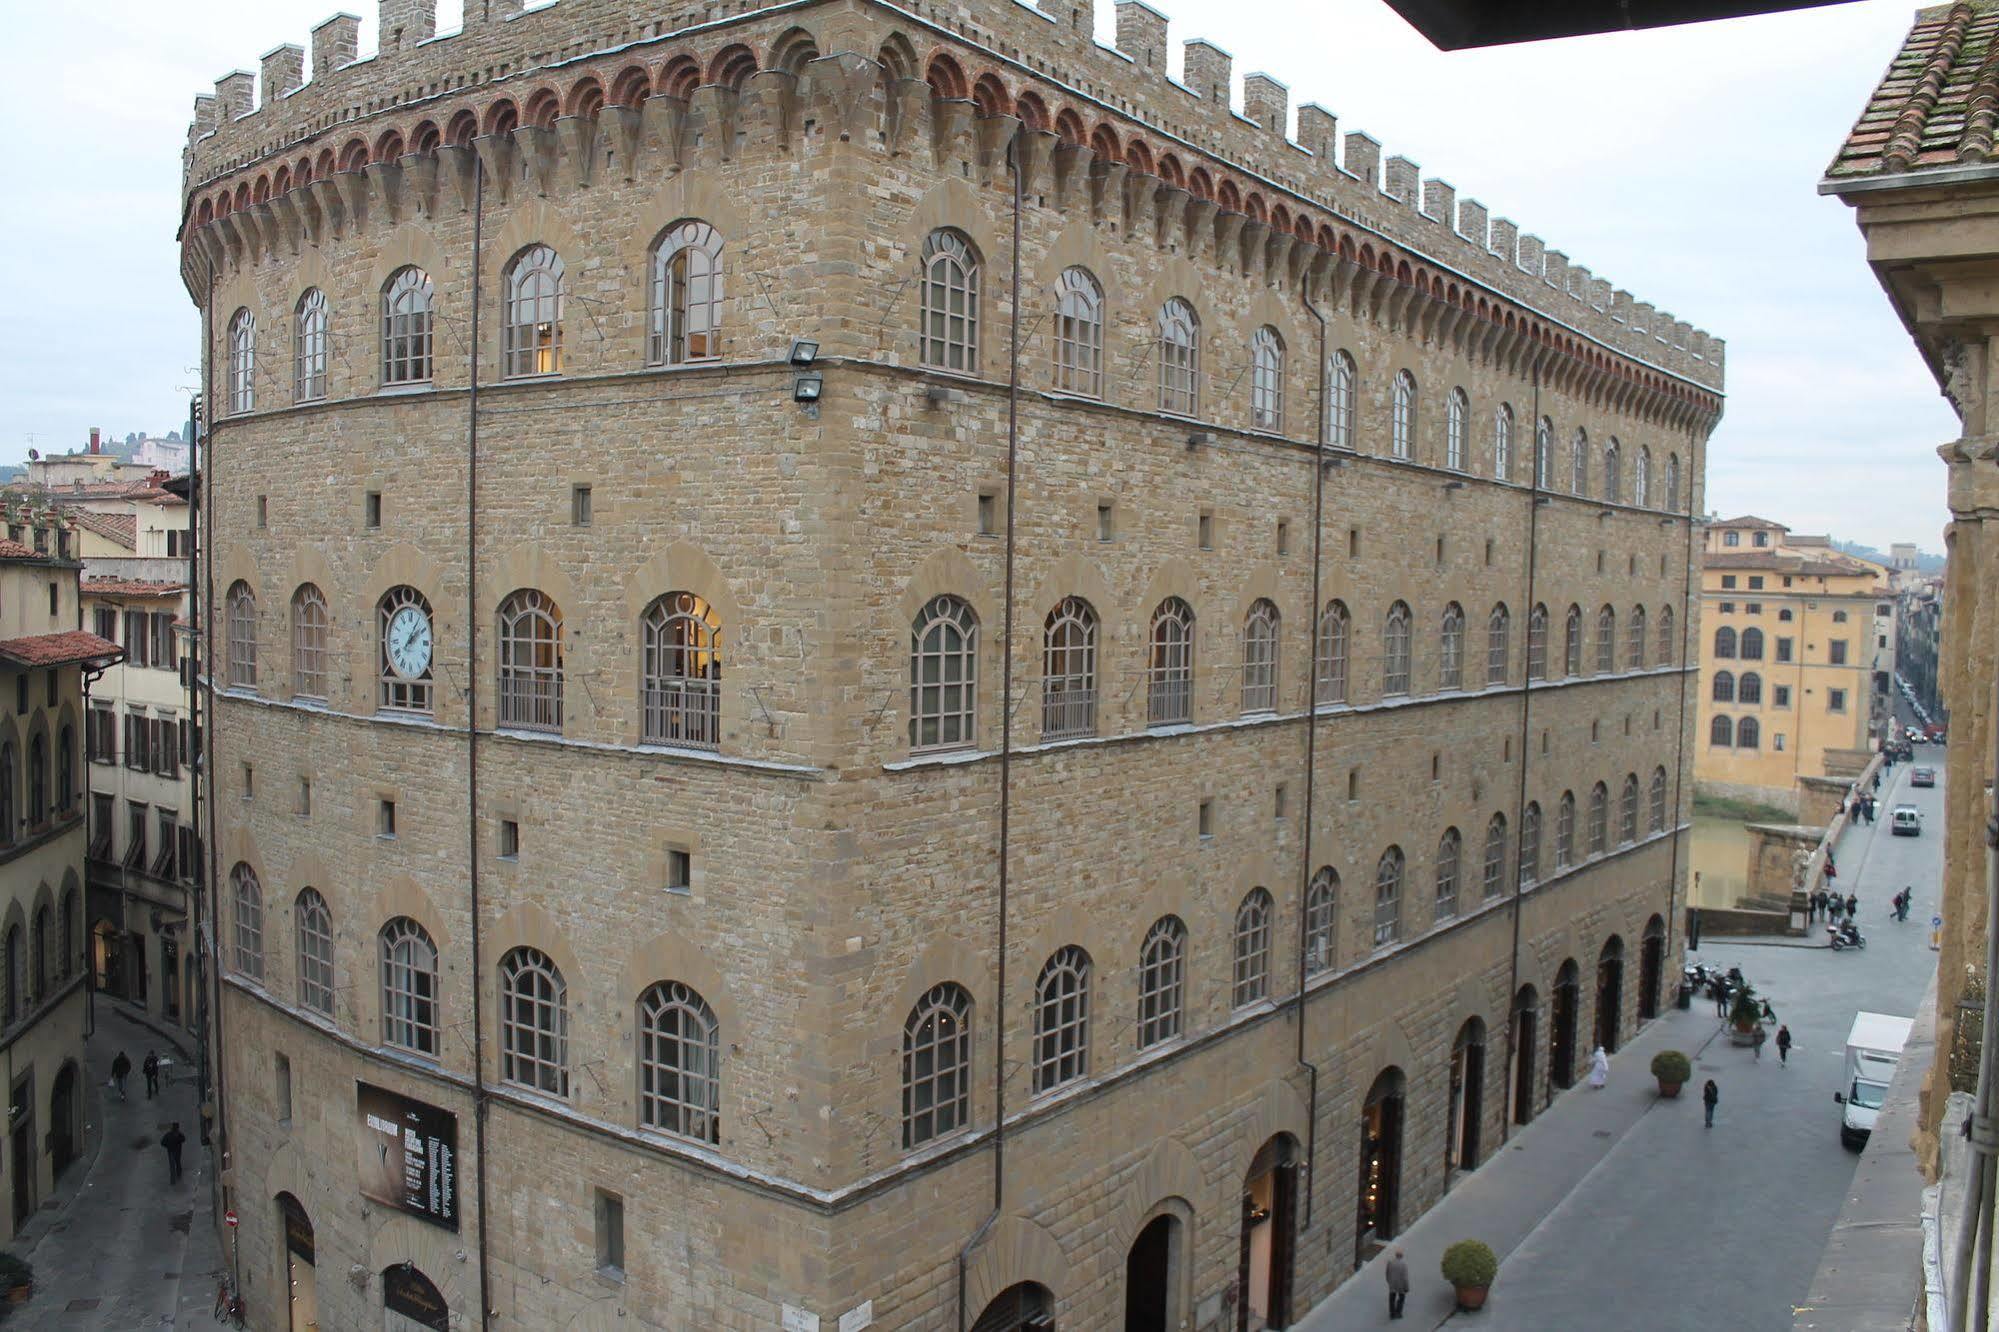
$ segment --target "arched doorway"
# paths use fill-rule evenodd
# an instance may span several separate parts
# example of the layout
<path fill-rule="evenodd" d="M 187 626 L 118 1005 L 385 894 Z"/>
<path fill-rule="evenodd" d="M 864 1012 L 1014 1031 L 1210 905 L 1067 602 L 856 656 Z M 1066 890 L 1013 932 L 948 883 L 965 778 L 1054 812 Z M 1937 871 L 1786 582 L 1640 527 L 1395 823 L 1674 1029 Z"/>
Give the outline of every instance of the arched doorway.
<path fill-rule="evenodd" d="M 1533 984 L 1521 986 L 1514 999 L 1512 1025 L 1512 1075 L 1510 1081 L 1513 1105 L 1512 1116 L 1514 1124 L 1525 1125 L 1535 1116 L 1536 1063 L 1539 1014 L 1538 995 Z"/>
<path fill-rule="evenodd" d="M 1579 969 L 1574 959 L 1564 960 L 1557 974 L 1552 993 L 1550 1045 L 1550 1083 L 1553 1088 L 1566 1089 L 1573 1086 L 1580 996 Z"/>
<path fill-rule="evenodd" d="M 1454 1042 L 1450 1072 L 1449 1109 L 1445 1170 L 1446 1188 L 1454 1171 L 1474 1169 L 1479 1161 L 1480 1133 L 1483 1099 L 1483 1071 L 1486 1037 L 1485 1025 L 1481 1019 L 1473 1016 L 1462 1025 Z"/>
<path fill-rule="evenodd" d="M 387 1267 L 382 1274 L 384 1314 L 383 1323 L 384 1332 L 449 1332 L 449 1311 L 447 1303 L 437 1288 L 421 1270 L 406 1262 Z"/>
<path fill-rule="evenodd" d="M 1599 958 L 1596 983 L 1595 1044 L 1609 1053 L 1614 1053 L 1618 1047 L 1621 1022 L 1623 967 L 1623 945 L 1620 936 L 1612 935 L 1605 943 Z"/>
<path fill-rule="evenodd" d="M 285 1262 L 288 1317 L 285 1325 L 289 1332 L 317 1332 L 319 1325 L 317 1307 L 314 1228 L 302 1204 L 292 1194 L 280 1192 L 276 1197 L 281 1229 L 281 1239 Z"/>
<path fill-rule="evenodd" d="M 66 1062 L 57 1073 L 52 1085 L 50 1105 L 49 1146 L 54 1177 L 59 1180 L 67 1166 L 77 1158 L 81 1138 L 79 1114 L 80 1104 L 77 1092 L 77 1070 L 74 1062 Z"/>
<path fill-rule="evenodd" d="M 1172 1332 L 1180 1327 L 1184 1317 L 1181 1307 L 1179 1274 L 1186 1269 L 1186 1226 L 1178 1212 L 1165 1212 L 1146 1222 L 1127 1254 L 1125 1332 Z"/>
<path fill-rule="evenodd" d="M 1242 1332 L 1289 1327 L 1295 1253 L 1298 1143 L 1290 1134 L 1277 1134 L 1265 1142 L 1256 1153 L 1246 1175 L 1241 1206 L 1242 1227 L 1239 1255 L 1237 1329 Z"/>
<path fill-rule="evenodd" d="M 1365 1262 L 1372 1252 L 1395 1234 L 1398 1208 L 1406 1081 L 1399 1068 L 1390 1067 L 1377 1076 L 1364 1101 L 1362 1110 L 1356 1230 L 1356 1267 Z"/>
<path fill-rule="evenodd" d="M 1055 1332 L 1053 1296 L 1045 1287 L 1033 1282 L 1022 1282 L 1006 1289 L 991 1301 L 972 1326 L 971 1332 Z"/>
<path fill-rule="evenodd" d="M 1639 999 L 1639 1012 L 1642 1020 L 1656 1019 L 1662 1010 L 1662 988 L 1665 947 L 1665 932 L 1662 918 L 1655 913 L 1646 924 L 1641 945 L 1641 969 Z"/>
<path fill-rule="evenodd" d="M 100 992 L 119 997 L 127 997 L 125 987 L 125 969 L 121 931 L 110 921 L 101 919 L 93 925 L 91 939 L 92 965 L 94 973 L 94 988 Z"/>

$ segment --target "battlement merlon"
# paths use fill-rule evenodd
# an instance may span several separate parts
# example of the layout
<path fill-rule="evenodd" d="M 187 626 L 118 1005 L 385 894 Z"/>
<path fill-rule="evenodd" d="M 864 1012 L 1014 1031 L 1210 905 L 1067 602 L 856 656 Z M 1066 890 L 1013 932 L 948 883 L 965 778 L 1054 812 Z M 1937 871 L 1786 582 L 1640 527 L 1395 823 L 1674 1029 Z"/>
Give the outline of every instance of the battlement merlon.
<path fill-rule="evenodd" d="M 1117 49 L 1106 49 L 1093 36 L 1094 1 L 942 0 L 722 0 L 683 30 L 662 19 L 634 21 L 624 0 L 563 0 L 528 11 L 523 0 L 468 0 L 460 30 L 438 34 L 435 0 L 379 0 L 381 49 L 362 59 L 357 14 L 337 12 L 312 28 L 309 72 L 296 45 L 279 46 L 262 57 L 261 78 L 237 69 L 196 101 L 183 166 L 189 194 L 308 145 L 315 151 L 354 135 L 376 142 L 385 136 L 358 124 L 433 102 L 490 101 L 550 77 L 559 65 L 571 83 L 598 57 L 604 86 L 631 61 L 663 62 L 669 41 L 704 49 L 748 40 L 755 56 L 784 30 L 816 28 L 823 53 L 871 61 L 883 34 L 898 27 L 925 52 L 909 75 L 921 79 L 931 49 L 948 48 L 965 67 L 982 66 L 1119 132 L 1236 176 L 1244 191 L 1284 192 L 1292 212 L 1323 210 L 1337 226 L 1362 228 L 1569 325 L 1602 345 L 1719 392 L 1724 342 L 1690 327 L 1656 327 L 1656 315 L 1599 279 L 1574 280 L 1567 264 L 1551 272 L 1541 241 L 1430 180 L 1407 158 L 1384 159 L 1380 141 L 1362 132 L 1341 133 L 1337 117 L 1314 103 L 1297 107 L 1296 142 L 1286 136 L 1290 117 L 1286 85 L 1265 73 L 1245 78 L 1242 114 L 1231 109 L 1232 57 L 1213 41 L 1188 41 L 1180 81 L 1167 72 L 1169 20 L 1146 0 L 1116 0 Z M 966 27 L 965 5 L 977 10 L 978 23 Z"/>

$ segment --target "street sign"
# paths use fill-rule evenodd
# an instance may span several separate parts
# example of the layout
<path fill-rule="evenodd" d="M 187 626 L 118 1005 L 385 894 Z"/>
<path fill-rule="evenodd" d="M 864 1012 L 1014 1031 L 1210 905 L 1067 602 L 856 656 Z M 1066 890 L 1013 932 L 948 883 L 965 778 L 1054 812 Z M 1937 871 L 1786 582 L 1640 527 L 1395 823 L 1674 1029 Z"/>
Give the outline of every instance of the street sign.
<path fill-rule="evenodd" d="M 226 1225 L 232 1228 L 237 1227 L 239 1223 L 239 1219 L 234 1209 L 225 1211 L 225 1221 Z"/>

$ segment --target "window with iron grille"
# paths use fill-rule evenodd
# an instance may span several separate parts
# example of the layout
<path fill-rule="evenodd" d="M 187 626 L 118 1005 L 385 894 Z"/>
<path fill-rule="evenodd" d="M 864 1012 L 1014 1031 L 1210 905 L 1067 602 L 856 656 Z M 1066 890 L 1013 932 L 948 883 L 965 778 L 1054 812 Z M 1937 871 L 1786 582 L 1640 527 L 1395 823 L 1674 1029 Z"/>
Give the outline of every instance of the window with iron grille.
<path fill-rule="evenodd" d="M 640 1034 L 639 1075 L 640 1125 L 710 1144 L 719 1142 L 719 1026 L 713 1011 L 697 992 L 681 982 L 659 982 L 648 988 L 638 1002 L 638 1019 Z"/>
<path fill-rule="evenodd" d="M 1342 349 L 1334 354 L 1328 379 L 1328 443 L 1333 448 L 1351 450 L 1355 447 L 1355 403 L 1357 370 L 1353 358 Z"/>
<path fill-rule="evenodd" d="M 500 605 L 498 631 L 499 724 L 527 730 L 559 733 L 563 724 L 563 677 L 562 618 L 559 606 L 536 589 L 521 589 L 509 595 Z"/>
<path fill-rule="evenodd" d="M 1351 637 L 1351 620 L 1345 604 L 1337 599 L 1328 603 L 1320 619 L 1315 650 L 1315 702 L 1319 704 L 1345 702 L 1348 696 Z"/>
<path fill-rule="evenodd" d="M 226 599 L 226 623 L 228 655 L 228 681 L 232 688 L 255 689 L 257 682 L 256 604 L 254 594 L 246 581 L 238 580 L 229 589 Z"/>
<path fill-rule="evenodd" d="M 423 270 L 406 266 L 391 276 L 382 293 L 382 383 L 387 386 L 427 382 L 433 377 L 433 282 Z"/>
<path fill-rule="evenodd" d="M 1629 774 L 1623 786 L 1620 801 L 1619 839 L 1626 845 L 1635 842 L 1638 832 L 1639 784 L 1635 774 Z"/>
<path fill-rule="evenodd" d="M 1523 887 L 1537 883 L 1540 869 L 1541 812 L 1537 802 L 1530 802 L 1523 812 L 1520 835 L 1519 864 L 1518 868 L 1520 881 Z"/>
<path fill-rule="evenodd" d="M 980 298 L 981 264 L 967 237 L 953 229 L 931 231 L 923 246 L 919 340 L 921 365 L 970 374 L 979 370 Z"/>
<path fill-rule="evenodd" d="M 1453 388 L 1447 403 L 1447 431 L 1446 466 L 1452 470 L 1464 470 L 1466 465 L 1465 446 L 1465 436 L 1469 407 L 1468 397 L 1462 388 Z"/>
<path fill-rule="evenodd" d="M 253 870 L 240 861 L 231 871 L 236 970 L 248 978 L 261 981 L 264 975 L 263 933 L 263 907 L 260 884 Z"/>
<path fill-rule="evenodd" d="M 912 749 L 943 749 L 970 746 L 975 742 L 978 625 L 971 605 L 956 596 L 937 596 L 927 603 L 913 620 L 911 641 L 909 738 Z"/>
<path fill-rule="evenodd" d="M 1435 918 L 1442 921 L 1458 914 L 1458 888 L 1462 847 L 1460 833 L 1454 828 L 1448 828 L 1440 839 L 1437 849 L 1434 868 L 1435 890 Z"/>
<path fill-rule="evenodd" d="M 384 926 L 379 935 L 382 993 L 383 1043 L 431 1057 L 438 1055 L 439 1003 L 437 951 L 429 935 L 419 923 L 407 917 L 395 917 Z"/>
<path fill-rule="evenodd" d="M 1488 654 L 1486 680 L 1487 685 L 1502 685 L 1506 683 L 1510 657 L 1510 615 L 1506 606 L 1502 603 L 1494 605 L 1488 616 Z"/>
<path fill-rule="evenodd" d="M 1399 939 L 1401 931 L 1401 900 L 1404 860 L 1400 847 L 1390 847 L 1378 861 L 1375 881 L 1374 942 L 1376 947 L 1392 944 Z"/>
<path fill-rule="evenodd" d="M 946 982 L 933 986 L 911 1010 L 903 1032 L 902 1088 L 902 1147 L 915 1147 L 965 1127 L 969 1118 L 969 1089 L 971 1078 L 971 997 L 956 983 Z"/>
<path fill-rule="evenodd" d="M 1627 669 L 1638 670 L 1646 666 L 1647 637 L 1646 612 L 1642 606 L 1634 606 L 1627 627 Z"/>
<path fill-rule="evenodd" d="M 504 373 L 509 378 L 559 373 L 562 367 L 562 328 L 565 266 L 551 246 L 536 244 L 522 251 L 512 262 L 507 272 L 503 331 Z"/>
<path fill-rule="evenodd" d="M 1186 930 L 1178 917 L 1169 915 L 1161 918 L 1150 927 L 1142 943 L 1139 974 L 1138 1048 L 1145 1049 L 1178 1036 L 1183 1026 Z"/>
<path fill-rule="evenodd" d="M 1032 1074 L 1033 1093 L 1040 1094 L 1088 1074 L 1089 987 L 1092 967 L 1088 953 L 1073 944 L 1060 949 L 1046 961 L 1036 985 Z"/>
<path fill-rule="evenodd" d="M 1558 870 L 1568 868 L 1574 863 L 1576 804 L 1572 793 L 1564 791 L 1558 806 L 1555 855 L 1555 865 Z"/>
<path fill-rule="evenodd" d="M 1489 822 L 1485 838 L 1482 881 L 1483 897 L 1489 900 L 1504 893 L 1507 846 L 1507 829 L 1504 814 L 1495 814 Z"/>
<path fill-rule="evenodd" d="M 647 363 L 654 365 L 673 365 L 719 358 L 719 322 L 723 292 L 721 235 L 705 221 L 689 219 L 675 223 L 657 240 L 653 252 Z"/>
<path fill-rule="evenodd" d="M 1410 688 L 1411 662 L 1411 614 L 1407 604 L 1398 600 L 1392 604 L 1384 620 L 1383 643 L 1383 693 L 1390 695 L 1408 694 Z"/>
<path fill-rule="evenodd" d="M 1655 834 L 1664 831 L 1667 815 L 1667 778 L 1664 766 L 1656 768 L 1651 780 L 1649 794 L 1650 816 L 1650 831 Z"/>
<path fill-rule="evenodd" d="M 1195 621 L 1191 607 L 1177 597 L 1169 597 L 1155 610 L 1150 631 L 1150 659 L 1148 673 L 1148 725 L 1164 725 L 1191 722 L 1195 640 Z"/>
<path fill-rule="evenodd" d="M 1076 266 L 1065 270 L 1057 284 L 1054 360 L 1054 387 L 1059 391 L 1095 398 L 1103 395 L 1103 300 L 1101 287 L 1090 271 Z"/>
<path fill-rule="evenodd" d="M 1322 866 L 1309 883 L 1306 899 L 1306 967 L 1308 974 L 1316 974 L 1332 969 L 1337 963 L 1336 910 L 1339 879 L 1336 871 L 1330 866 Z"/>
<path fill-rule="evenodd" d="M 1232 1006 L 1238 1008 L 1260 1001 L 1268 996 L 1273 903 L 1268 891 L 1256 887 L 1243 899 L 1236 914 L 1233 935 L 1233 967 Z"/>
<path fill-rule="evenodd" d="M 1092 606 L 1080 597 L 1067 597 L 1051 611 L 1044 625 L 1043 715 L 1042 732 L 1045 741 L 1095 734 L 1096 727 L 1096 686 L 1097 616 Z"/>
<path fill-rule="evenodd" d="M 1569 677 L 1579 676 L 1582 672 L 1583 652 L 1583 634 L 1581 610 L 1573 604 L 1567 611 L 1565 622 L 1564 661 L 1565 675 Z"/>
<path fill-rule="evenodd" d="M 500 970 L 501 1077 L 506 1082 L 559 1097 L 568 1096 L 566 983 L 552 959 L 532 947 L 517 947 L 503 957 Z"/>
<path fill-rule="evenodd" d="M 1267 599 L 1258 599 L 1252 606 L 1245 621 L 1244 640 L 1242 707 L 1244 712 L 1274 711 L 1277 701 L 1280 617 L 1274 604 Z"/>
<path fill-rule="evenodd" d="M 1254 429 L 1276 433 L 1284 429 L 1285 383 L 1285 347 L 1280 334 L 1272 327 L 1267 325 L 1259 328 L 1253 336 L 1251 410 Z"/>
<path fill-rule="evenodd" d="M 1614 609 L 1607 605 L 1601 608 L 1597 621 L 1596 644 L 1596 672 L 1609 673 L 1616 669 L 1616 626 Z"/>
<path fill-rule="evenodd" d="M 1509 404 L 1503 403 L 1496 410 L 1494 418 L 1494 477 L 1503 480 L 1509 480 L 1513 463 L 1512 452 L 1514 414 Z"/>
<path fill-rule="evenodd" d="M 1463 609 L 1453 601 L 1444 610 L 1440 624 L 1439 689 L 1455 690 L 1463 688 L 1464 628 L 1465 630 Z"/>
<path fill-rule="evenodd" d="M 292 597 L 294 696 L 319 700 L 327 698 L 327 672 L 330 613 L 323 593 L 313 583 L 302 583 Z"/>
<path fill-rule="evenodd" d="M 233 415 L 248 413 L 255 408 L 255 320 L 247 308 L 239 308 L 228 323 L 226 373 L 228 412 Z"/>
<path fill-rule="evenodd" d="M 1598 782 L 1592 787 L 1588 811 L 1588 853 L 1593 856 L 1604 854 L 1607 846 L 1608 793 L 1606 783 Z"/>
<path fill-rule="evenodd" d="M 1530 613 L 1527 646 L 1527 671 L 1529 680 L 1545 680 L 1547 676 L 1547 638 L 1548 616 L 1545 605 L 1536 604 Z"/>
<path fill-rule="evenodd" d="M 303 403 L 325 398 L 328 354 L 328 314 L 326 297 L 319 288 L 311 288 L 302 295 L 296 307 L 294 321 L 295 401 Z"/>
<path fill-rule="evenodd" d="M 1393 457 L 1404 460 L 1413 458 L 1417 425 L 1417 386 L 1413 375 L 1405 369 L 1397 372 L 1393 387 L 1391 447 Z"/>
<path fill-rule="evenodd" d="M 295 902 L 297 996 L 301 1006 L 330 1017 L 333 1013 L 333 933 L 330 911 L 322 895 L 309 886 L 301 891 Z"/>
<path fill-rule="evenodd" d="M 1158 319 L 1159 344 L 1158 367 L 1159 410 L 1170 414 L 1193 416 L 1199 412 L 1199 376 L 1200 372 L 1199 321 L 1191 304 L 1177 297 L 1165 302 Z"/>
<path fill-rule="evenodd" d="M 646 743 L 714 749 L 719 747 L 721 636 L 717 612 L 703 598 L 680 590 L 655 599 L 643 616 L 643 670 L 642 693 L 643 737 Z"/>

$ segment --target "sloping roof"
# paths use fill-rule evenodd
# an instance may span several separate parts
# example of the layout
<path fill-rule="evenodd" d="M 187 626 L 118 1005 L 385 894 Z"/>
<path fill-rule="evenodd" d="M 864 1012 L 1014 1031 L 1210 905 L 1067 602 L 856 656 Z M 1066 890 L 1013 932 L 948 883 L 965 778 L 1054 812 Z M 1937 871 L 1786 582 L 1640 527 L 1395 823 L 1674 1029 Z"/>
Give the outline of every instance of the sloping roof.
<path fill-rule="evenodd" d="M 101 659 L 110 660 L 119 658 L 123 651 L 117 644 L 88 631 L 75 630 L 51 634 L 27 636 L 0 641 L 0 659 L 22 666 L 38 668 Z"/>
<path fill-rule="evenodd" d="M 157 597 L 176 596 L 185 590 L 185 584 L 172 582 L 157 582 L 122 579 L 108 576 L 87 579 L 82 584 L 81 591 L 84 596 Z"/>
<path fill-rule="evenodd" d="M 86 529 L 115 542 L 128 549 L 136 550 L 136 516 L 128 514 L 119 515 L 97 513 L 79 508 L 65 507 L 63 513 L 75 522 L 78 527 Z"/>
<path fill-rule="evenodd" d="M 1981 165 L 1995 159 L 1994 140 L 1999 114 L 1999 0 L 1975 0 L 1919 10 L 1907 38 L 1825 174 L 1829 189 L 1851 179 Z"/>
<path fill-rule="evenodd" d="M 41 558 L 30 548 L 20 543 L 0 536 L 0 560 L 29 560 Z"/>
<path fill-rule="evenodd" d="M 1872 577 L 1874 570 L 1830 560 L 1815 559 L 1766 551 L 1753 552 L 1706 553 L 1702 560 L 1703 568 L 1730 571 L 1744 570 L 1777 573 L 1796 576 L 1821 576 Z"/>
<path fill-rule="evenodd" d="M 1715 529 L 1754 529 L 1778 531 L 1786 531 L 1790 530 L 1782 524 L 1753 515 L 1745 515 L 1732 519 L 1713 522 L 1707 525 Z"/>

